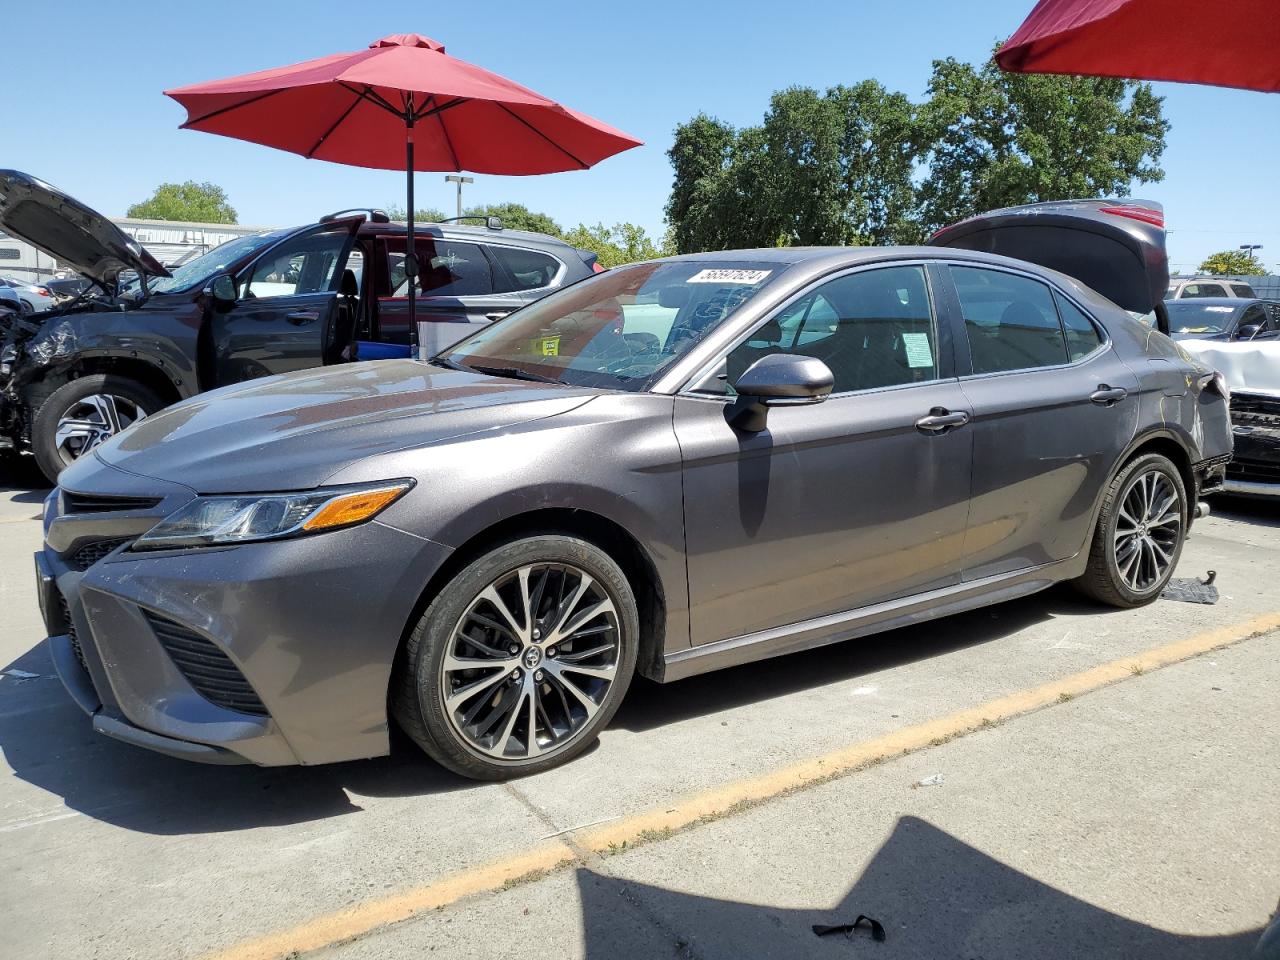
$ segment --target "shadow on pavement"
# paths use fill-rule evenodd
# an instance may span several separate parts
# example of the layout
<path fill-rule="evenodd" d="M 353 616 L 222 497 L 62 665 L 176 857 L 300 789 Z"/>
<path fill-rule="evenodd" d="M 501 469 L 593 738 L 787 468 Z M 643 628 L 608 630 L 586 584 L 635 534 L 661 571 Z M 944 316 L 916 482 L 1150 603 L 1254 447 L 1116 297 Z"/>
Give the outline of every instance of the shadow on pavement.
<path fill-rule="evenodd" d="M 230 831 L 254 827 L 294 824 L 356 812 L 361 809 L 346 791 L 365 796 L 423 796 L 475 785 L 430 762 L 413 744 L 396 736 L 389 757 L 317 767 L 210 766 L 173 759 L 112 740 L 91 730 L 90 719 L 68 698 L 42 643 L 5 667 L 39 675 L 37 679 L 0 678 L 0 752 L 15 776 L 63 799 L 69 809 L 124 828 L 152 834 L 169 835 Z"/>
<path fill-rule="evenodd" d="M 33 680 L 0 679 L 0 752 L 17 777 L 63 798 L 68 808 L 127 829 L 164 835 L 216 832 L 305 822 L 359 811 L 346 791 L 368 796 L 420 796 L 481 786 L 440 768 L 395 730 L 391 756 L 319 767 L 206 766 L 157 755 L 97 734 L 63 689 L 42 643 L 5 667 L 39 675 Z M 1057 588 L 1028 598 L 934 622 L 693 678 L 668 686 L 637 680 L 613 723 L 636 731 L 648 730 L 704 714 L 798 692 L 994 640 L 1054 616 L 1095 615 L 1102 609 L 1078 599 L 1071 591 Z"/>
<path fill-rule="evenodd" d="M 42 503 L 51 486 L 38 469 L 33 458 L 10 454 L 0 456 L 0 495 L 13 493 L 5 498 L 12 502 L 38 504 Z"/>
<path fill-rule="evenodd" d="M 636 678 L 612 724 L 637 732 L 756 702 L 789 695 L 979 645 L 1060 616 L 1103 616 L 1111 609 L 1087 601 L 1068 586 L 1060 585 L 1031 596 L 925 623 L 689 678 L 667 686 Z"/>
<path fill-rule="evenodd" d="M 587 958 L 594 960 L 628 955 L 626 943 L 642 917 L 673 933 L 673 957 L 807 957 L 954 958 L 958 960 L 1146 958 L 1165 960 L 1238 960 L 1251 956 L 1262 929 L 1222 936 L 1198 936 L 1169 933 L 1119 916 L 1060 891 L 1006 865 L 918 818 L 904 817 L 834 910 L 818 902 L 810 911 L 718 900 L 578 870 Z M 860 913 L 878 920 L 885 927 L 886 941 L 873 944 L 864 925 L 848 941 L 842 933 L 819 939 L 812 926 L 852 924 Z M 861 860 L 860 838 L 848 838 L 849 853 L 842 855 L 839 825 L 827 825 L 832 839 L 828 864 Z M 743 872 L 757 874 L 761 891 L 775 887 L 775 871 L 767 861 L 744 857 Z"/>
<path fill-rule="evenodd" d="M 1243 497 L 1224 495 L 1216 495 L 1209 501 L 1214 516 L 1226 519 L 1270 527 L 1280 527 L 1280 498 Z"/>

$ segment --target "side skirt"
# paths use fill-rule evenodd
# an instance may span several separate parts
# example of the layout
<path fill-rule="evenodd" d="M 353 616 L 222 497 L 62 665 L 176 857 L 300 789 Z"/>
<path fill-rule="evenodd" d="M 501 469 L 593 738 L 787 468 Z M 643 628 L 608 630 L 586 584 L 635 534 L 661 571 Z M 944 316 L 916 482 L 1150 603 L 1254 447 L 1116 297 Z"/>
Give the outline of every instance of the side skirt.
<path fill-rule="evenodd" d="M 1019 571 L 953 585 L 941 589 L 714 642 L 665 654 L 661 682 L 668 682 L 735 665 L 770 658 L 927 621 L 1025 596 L 1081 574 L 1087 561 L 1087 551 L 1074 557 Z"/>

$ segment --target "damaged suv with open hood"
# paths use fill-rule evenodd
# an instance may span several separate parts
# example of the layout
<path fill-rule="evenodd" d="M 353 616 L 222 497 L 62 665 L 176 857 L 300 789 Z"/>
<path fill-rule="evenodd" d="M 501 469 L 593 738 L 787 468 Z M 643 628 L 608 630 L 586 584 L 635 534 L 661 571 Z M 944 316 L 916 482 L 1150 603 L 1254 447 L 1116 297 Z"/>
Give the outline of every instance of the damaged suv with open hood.
<path fill-rule="evenodd" d="M 38 179 L 14 170 L 0 170 L 0 229 L 35 246 L 92 282 L 85 291 L 51 309 L 22 317 L 0 317 L 0 448 L 32 453 L 50 481 L 69 463 L 137 420 L 199 392 L 268 375 L 360 359 L 408 355 L 411 336 L 405 269 L 406 230 L 380 211 L 342 212 L 305 226 L 242 236 L 170 270 L 102 215 Z M 593 272 L 595 255 L 548 236 L 504 229 L 495 218 L 484 226 L 422 225 L 415 242 L 418 271 L 417 334 L 424 348 L 434 354 L 474 330 Z"/>

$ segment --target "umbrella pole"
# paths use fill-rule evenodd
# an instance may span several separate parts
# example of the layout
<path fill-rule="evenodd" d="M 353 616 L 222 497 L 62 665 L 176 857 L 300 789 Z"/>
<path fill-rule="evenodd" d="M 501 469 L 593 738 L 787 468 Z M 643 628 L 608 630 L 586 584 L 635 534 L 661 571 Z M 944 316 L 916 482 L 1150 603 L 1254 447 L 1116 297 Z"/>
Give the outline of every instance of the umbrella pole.
<path fill-rule="evenodd" d="M 420 359 L 420 345 L 418 341 L 418 330 L 416 318 L 416 292 L 418 268 L 416 254 L 414 211 L 414 163 L 413 118 L 411 113 L 406 116 L 407 131 L 406 150 L 407 193 L 407 228 L 406 249 L 404 265 L 408 285 L 410 332 L 410 356 L 415 359 Z"/>

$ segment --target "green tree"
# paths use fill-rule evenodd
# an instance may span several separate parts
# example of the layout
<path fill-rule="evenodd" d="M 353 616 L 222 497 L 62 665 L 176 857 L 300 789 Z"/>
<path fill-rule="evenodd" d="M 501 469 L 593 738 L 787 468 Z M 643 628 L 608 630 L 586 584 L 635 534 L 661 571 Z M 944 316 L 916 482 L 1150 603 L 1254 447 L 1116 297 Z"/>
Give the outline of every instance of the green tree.
<path fill-rule="evenodd" d="M 915 142 L 927 173 L 918 188 L 923 227 L 927 232 L 985 210 L 1024 203 L 1071 198 L 1129 195 L 1132 184 L 1163 180 L 1164 172 L 1158 165 L 1170 124 L 1162 117 L 1162 98 L 1155 95 L 1149 84 L 1117 79 L 1005 73 L 991 60 L 979 68 L 950 59 L 935 61 L 927 99 L 918 112 Z"/>
<path fill-rule="evenodd" d="M 795 87 L 775 93 L 761 125 L 737 130 L 702 114 L 678 128 L 670 152 L 676 179 L 666 213 L 679 251 L 779 245 L 908 242 L 919 235 L 913 219 L 913 108 L 906 96 L 889 92 L 874 80 L 850 87 L 838 86 L 821 93 L 811 88 Z"/>
<path fill-rule="evenodd" d="M 447 214 L 436 208 L 423 207 L 415 209 L 415 223 L 437 223 L 445 219 Z M 403 222 L 407 220 L 407 207 L 402 204 L 393 204 L 383 208 L 384 211 L 393 222 Z"/>
<path fill-rule="evenodd" d="M 563 231 L 559 224 L 549 215 L 531 210 L 523 204 L 510 202 L 479 205 L 464 209 L 464 215 L 470 217 L 483 217 L 496 216 L 502 219 L 505 228 L 535 232 L 557 237 L 561 236 Z"/>
<path fill-rule="evenodd" d="M 1211 254 L 1199 265 L 1198 272 L 1211 275 L 1231 275 L 1242 276 L 1265 275 L 1267 271 L 1261 260 L 1252 253 L 1244 250 L 1226 250 Z"/>
<path fill-rule="evenodd" d="M 654 242 L 642 227 L 629 223 L 619 223 L 609 228 L 600 223 L 592 227 L 581 224 L 564 234 L 563 239 L 572 246 L 595 252 L 601 266 L 609 268 L 641 260 L 647 260 L 669 255 L 674 252 Z"/>
<path fill-rule="evenodd" d="M 237 223 L 237 213 L 230 204 L 223 188 L 210 182 L 198 183 L 193 180 L 182 183 L 164 183 L 158 186 L 150 198 L 129 207 L 126 216 L 134 218 L 212 223 Z"/>

